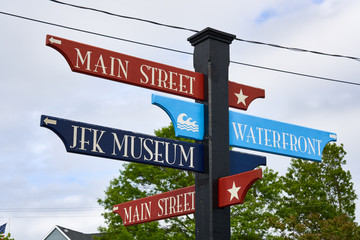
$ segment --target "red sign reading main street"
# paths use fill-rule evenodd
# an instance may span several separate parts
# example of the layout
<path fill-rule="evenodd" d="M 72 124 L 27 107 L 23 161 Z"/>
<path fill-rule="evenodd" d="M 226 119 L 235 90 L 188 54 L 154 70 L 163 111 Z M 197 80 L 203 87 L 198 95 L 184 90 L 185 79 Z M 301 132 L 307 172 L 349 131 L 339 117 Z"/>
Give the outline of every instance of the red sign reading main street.
<path fill-rule="evenodd" d="M 179 216 L 194 213 L 195 211 L 195 186 L 191 186 L 189 187 L 183 188 L 148 197 L 115 205 L 113 208 L 113 212 L 119 214 L 121 217 L 125 226 L 148 222 L 158 220 Z"/>
<path fill-rule="evenodd" d="M 179 216 L 195 213 L 195 185 L 188 187 L 179 189 L 140 199 L 119 204 L 113 206 L 113 212 L 119 214 L 121 217 L 125 226 L 133 225 L 153 221 Z M 243 203 L 245 197 L 247 192 L 254 182 L 262 178 L 262 168 L 226 177 L 220 178 L 218 182 L 218 194 L 219 198 L 218 207 L 224 207 Z"/>
<path fill-rule="evenodd" d="M 170 66 L 163 64 L 150 61 L 119 53 L 96 47 L 54 36 L 47 35 L 46 40 L 46 45 L 55 49 L 63 55 L 69 64 L 72 71 L 138 86 L 190 98 L 198 100 L 204 100 L 204 78 L 203 74 Z M 265 97 L 265 90 L 248 86 L 229 81 L 229 106 L 240 109 L 246 110 L 251 102 L 255 99 Z"/>
<path fill-rule="evenodd" d="M 65 58 L 73 71 L 124 83 L 182 96 L 199 100 L 204 100 L 203 74 L 190 71 L 146 60 L 123 54 L 92 46 L 54 36 L 47 35 L 46 40 L 46 45 L 55 49 L 61 53 Z"/>

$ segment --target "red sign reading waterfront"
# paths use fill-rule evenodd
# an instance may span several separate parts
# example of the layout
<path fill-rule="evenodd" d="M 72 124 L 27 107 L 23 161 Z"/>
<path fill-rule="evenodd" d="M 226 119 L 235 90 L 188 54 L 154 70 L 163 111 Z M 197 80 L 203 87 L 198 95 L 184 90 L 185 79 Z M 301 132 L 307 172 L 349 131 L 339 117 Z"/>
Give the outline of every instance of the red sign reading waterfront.
<path fill-rule="evenodd" d="M 113 212 L 119 214 L 121 217 L 125 226 L 133 225 L 137 224 L 169 218 L 194 213 L 195 211 L 195 186 L 191 186 L 189 187 L 183 188 L 140 199 L 119 204 L 113 206 Z M 219 186 L 218 192 L 219 200 L 218 207 L 224 207 L 236 204 L 242 204 L 248 190 L 254 182 L 262 178 L 262 170 L 260 169 L 250 171 L 226 177 L 219 179 L 218 188 Z"/>
<path fill-rule="evenodd" d="M 150 61 L 107 50 L 73 41 L 49 35 L 46 36 L 46 45 L 55 49 L 61 53 L 65 58 L 73 71 L 98 77 L 151 89 L 200 100 L 204 100 L 203 74 L 190 71 Z"/>

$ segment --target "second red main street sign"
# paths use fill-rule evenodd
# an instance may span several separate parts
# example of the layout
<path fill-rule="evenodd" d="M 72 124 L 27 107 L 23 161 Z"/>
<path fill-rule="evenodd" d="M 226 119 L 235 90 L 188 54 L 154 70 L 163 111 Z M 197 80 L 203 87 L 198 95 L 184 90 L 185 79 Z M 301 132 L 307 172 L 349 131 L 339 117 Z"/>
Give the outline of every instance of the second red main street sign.
<path fill-rule="evenodd" d="M 148 222 L 190 214 L 195 213 L 195 185 L 183 188 L 136 200 L 123 203 L 113 206 L 113 212 L 119 214 L 121 217 L 125 226 L 133 225 Z M 218 202 L 218 207 L 224 207 L 243 203 L 247 192 L 254 182 L 262 178 L 262 168 L 222 178 L 219 179 L 218 184 L 219 197 Z"/>

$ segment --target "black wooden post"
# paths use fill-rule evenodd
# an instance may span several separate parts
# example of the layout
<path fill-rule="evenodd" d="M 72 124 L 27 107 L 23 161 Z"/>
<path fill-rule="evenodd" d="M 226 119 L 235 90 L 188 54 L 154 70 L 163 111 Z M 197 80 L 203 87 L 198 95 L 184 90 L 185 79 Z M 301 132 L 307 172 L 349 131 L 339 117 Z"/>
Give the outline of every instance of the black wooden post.
<path fill-rule="evenodd" d="M 228 69 L 230 60 L 229 57 L 229 47 L 235 36 L 211 28 L 207 28 L 187 39 L 194 47 L 194 65 L 195 71 L 205 74 L 204 84 L 205 102 L 205 136 L 204 140 L 205 152 L 205 173 L 196 173 L 195 186 L 195 213 L 196 235 L 196 240 L 223 239 L 230 239 L 230 207 L 222 208 L 218 208 L 218 179 L 230 175 L 229 135 Z"/>

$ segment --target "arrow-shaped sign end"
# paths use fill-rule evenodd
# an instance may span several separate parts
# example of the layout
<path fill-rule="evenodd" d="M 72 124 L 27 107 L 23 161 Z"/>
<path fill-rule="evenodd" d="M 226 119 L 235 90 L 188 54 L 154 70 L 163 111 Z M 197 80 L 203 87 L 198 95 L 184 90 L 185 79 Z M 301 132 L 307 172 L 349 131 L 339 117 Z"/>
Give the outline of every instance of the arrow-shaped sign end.
<path fill-rule="evenodd" d="M 260 168 L 254 170 L 234 175 L 225 177 L 219 179 L 218 184 L 218 193 L 219 191 L 218 200 L 218 207 L 223 208 L 221 207 L 226 207 L 237 204 L 243 204 L 247 193 L 251 186 L 258 180 L 262 178 L 262 169 Z"/>
<path fill-rule="evenodd" d="M 55 39 L 52 35 L 49 39 L 49 42 L 52 44 L 56 44 L 61 45 L 62 44 L 61 40 Z"/>
<path fill-rule="evenodd" d="M 50 125 L 49 124 L 53 125 L 57 125 L 57 121 L 52 119 L 50 119 L 47 117 L 43 120 L 46 125 Z"/>

